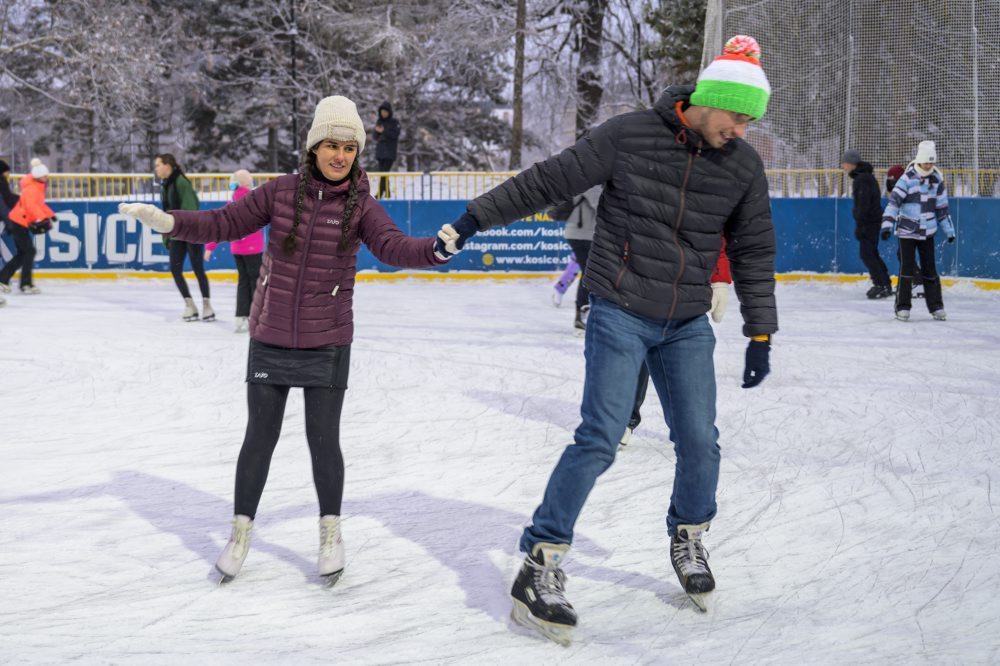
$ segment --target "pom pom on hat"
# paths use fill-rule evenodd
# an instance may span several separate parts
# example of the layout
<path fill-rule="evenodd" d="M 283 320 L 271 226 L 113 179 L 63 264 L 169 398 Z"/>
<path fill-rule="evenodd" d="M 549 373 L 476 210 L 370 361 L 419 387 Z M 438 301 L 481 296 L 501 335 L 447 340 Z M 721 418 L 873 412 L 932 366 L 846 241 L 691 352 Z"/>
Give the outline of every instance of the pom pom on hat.
<path fill-rule="evenodd" d="M 352 140 L 358 142 L 358 153 L 363 152 L 365 145 L 366 133 L 355 104 L 352 100 L 342 96 L 331 96 L 323 99 L 317 104 L 312 125 L 307 136 L 306 148 L 311 149 L 323 140 L 330 139 L 345 141 Z"/>
<path fill-rule="evenodd" d="M 695 90 L 690 97 L 691 104 L 722 109 L 744 114 L 756 119 L 762 117 L 766 110 L 771 90 L 768 80 L 760 64 L 761 50 L 757 41 L 752 36 L 736 35 L 726 42 L 722 55 L 713 60 L 699 75 Z"/>
<path fill-rule="evenodd" d="M 38 157 L 31 159 L 31 168 L 30 173 L 32 177 L 37 180 L 45 178 L 49 175 L 49 170 Z"/>

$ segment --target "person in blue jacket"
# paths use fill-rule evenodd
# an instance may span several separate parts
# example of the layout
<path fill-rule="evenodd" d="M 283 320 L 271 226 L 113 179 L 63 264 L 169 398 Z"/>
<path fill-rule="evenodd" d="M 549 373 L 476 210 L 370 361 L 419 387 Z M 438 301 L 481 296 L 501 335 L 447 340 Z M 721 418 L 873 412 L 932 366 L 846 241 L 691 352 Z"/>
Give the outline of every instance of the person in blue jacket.
<path fill-rule="evenodd" d="M 955 242 L 955 230 L 950 216 L 947 189 L 943 176 L 936 166 L 936 149 L 934 141 L 922 141 L 918 146 L 916 157 L 907 167 L 893 189 L 882 217 L 881 238 L 887 241 L 894 232 L 898 240 L 901 264 L 895 303 L 896 318 L 906 322 L 910 317 L 913 279 L 916 271 L 915 261 L 918 253 L 927 309 L 935 320 L 946 320 L 941 285 L 936 269 L 934 237 L 940 226 L 949 243 Z"/>

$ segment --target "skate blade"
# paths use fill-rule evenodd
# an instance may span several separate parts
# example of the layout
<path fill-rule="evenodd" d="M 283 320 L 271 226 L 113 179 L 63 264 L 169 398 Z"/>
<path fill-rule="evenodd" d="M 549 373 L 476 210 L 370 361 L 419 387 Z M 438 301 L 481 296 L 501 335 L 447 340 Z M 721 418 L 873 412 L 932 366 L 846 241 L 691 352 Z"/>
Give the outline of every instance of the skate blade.
<path fill-rule="evenodd" d="M 340 579 L 343 573 L 343 569 L 337 571 L 330 574 L 321 575 L 324 585 L 329 588 L 334 586 Z"/>
<path fill-rule="evenodd" d="M 202 317 L 202 321 L 207 322 L 212 322 L 216 320 L 216 319 L 215 315 L 210 315 L 203 318 Z"/>
<path fill-rule="evenodd" d="M 704 613 L 709 611 L 710 602 L 710 593 L 687 593 L 687 595 L 699 610 Z"/>
<path fill-rule="evenodd" d="M 511 619 L 517 624 L 527 628 L 535 630 L 547 638 L 565 647 L 570 645 L 572 638 L 572 626 L 554 623 L 541 620 L 533 616 L 528 608 L 520 601 L 513 599 L 513 606 L 511 612 Z"/>
<path fill-rule="evenodd" d="M 218 581 L 218 586 L 223 586 L 229 583 L 234 580 L 235 576 L 226 573 L 217 566 L 214 568 L 220 577 Z"/>
<path fill-rule="evenodd" d="M 197 321 L 200 319 L 199 318 L 196 314 L 195 316 L 189 317 L 184 317 L 183 320 L 187 322 Z"/>

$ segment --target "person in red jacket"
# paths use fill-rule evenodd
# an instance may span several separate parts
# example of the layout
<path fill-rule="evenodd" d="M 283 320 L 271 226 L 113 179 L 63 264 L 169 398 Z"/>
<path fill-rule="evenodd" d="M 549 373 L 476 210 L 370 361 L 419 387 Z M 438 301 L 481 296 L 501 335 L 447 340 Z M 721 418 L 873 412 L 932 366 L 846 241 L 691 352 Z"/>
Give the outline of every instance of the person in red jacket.
<path fill-rule="evenodd" d="M 235 323 L 235 333 L 247 332 L 250 309 L 259 276 L 264 248 L 264 240 L 263 231 L 259 229 L 246 237 L 229 243 L 237 269 L 238 277 Z M 250 193 L 253 188 L 253 179 L 248 170 L 241 169 L 234 172 L 230 181 L 230 188 L 233 192 L 231 202 L 235 202 Z M 205 245 L 204 260 L 207 262 L 219 244 L 212 242 Z"/>
<path fill-rule="evenodd" d="M 31 237 L 33 233 L 43 233 L 51 228 L 55 221 L 55 214 L 45 201 L 45 193 L 49 171 L 39 158 L 34 158 L 31 162 L 31 172 L 20 179 L 21 193 L 18 201 L 9 212 L 8 217 L 12 223 L 9 230 L 15 241 L 16 253 L 0 271 L 0 292 L 7 293 L 11 292 L 10 281 L 16 271 L 21 269 L 20 289 L 23 294 L 38 294 L 42 291 L 33 284 L 32 272 L 35 253 L 34 243 Z"/>
<path fill-rule="evenodd" d="M 198 243 L 236 240 L 270 224 L 268 245 L 263 262 L 261 283 L 255 294 L 249 321 L 250 342 L 247 378 L 249 421 L 237 465 L 232 536 L 215 565 L 225 582 L 238 574 L 246 556 L 252 527 L 280 431 L 289 387 L 304 387 L 306 434 L 312 457 L 313 475 L 320 506 L 320 536 L 319 573 L 332 585 L 341 575 L 345 562 L 340 520 L 344 478 L 344 464 L 339 442 L 340 417 L 346 389 L 353 329 L 352 302 L 358 252 L 363 242 L 379 261 L 403 268 L 431 267 L 447 262 L 445 255 L 434 252 L 435 238 L 412 238 L 402 232 L 370 193 L 368 178 L 357 160 L 365 145 L 365 130 L 353 101 L 336 95 L 319 101 L 307 138 L 305 159 L 298 173 L 283 176 L 262 185 L 231 205 L 211 210 L 165 212 L 152 205 L 122 203 L 118 210 L 135 217 L 167 237 Z"/>

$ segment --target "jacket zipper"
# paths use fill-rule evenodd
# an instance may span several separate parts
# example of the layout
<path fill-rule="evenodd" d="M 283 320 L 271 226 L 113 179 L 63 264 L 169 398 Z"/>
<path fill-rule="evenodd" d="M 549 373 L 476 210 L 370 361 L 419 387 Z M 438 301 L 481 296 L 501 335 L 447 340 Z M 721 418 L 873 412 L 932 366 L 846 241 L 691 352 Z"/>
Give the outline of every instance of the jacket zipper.
<path fill-rule="evenodd" d="M 308 256 L 309 244 L 314 226 L 314 222 L 321 206 L 323 199 L 323 189 L 320 187 L 317 197 L 318 201 L 311 216 L 308 224 L 304 241 L 303 254 L 299 269 L 293 306 L 293 347 L 298 348 L 298 341 L 299 309 L 303 285 L 303 278 Z"/>
<path fill-rule="evenodd" d="M 630 243 L 628 231 L 626 228 L 626 240 L 624 244 L 622 256 L 623 264 L 616 277 L 615 282 L 615 288 L 618 289 L 625 273 L 628 267 Z"/>
<path fill-rule="evenodd" d="M 694 158 L 701 153 L 701 144 L 700 142 L 695 152 L 689 152 L 688 163 L 685 173 L 680 192 L 680 200 L 678 208 L 678 212 L 674 228 L 673 239 L 679 255 L 679 269 L 672 286 L 672 294 L 673 296 L 671 306 L 667 316 L 668 320 L 672 319 L 676 308 L 678 297 L 678 286 L 685 269 L 685 261 L 683 249 L 678 240 L 679 233 L 683 218 L 686 201 L 686 187 L 692 170 Z"/>

